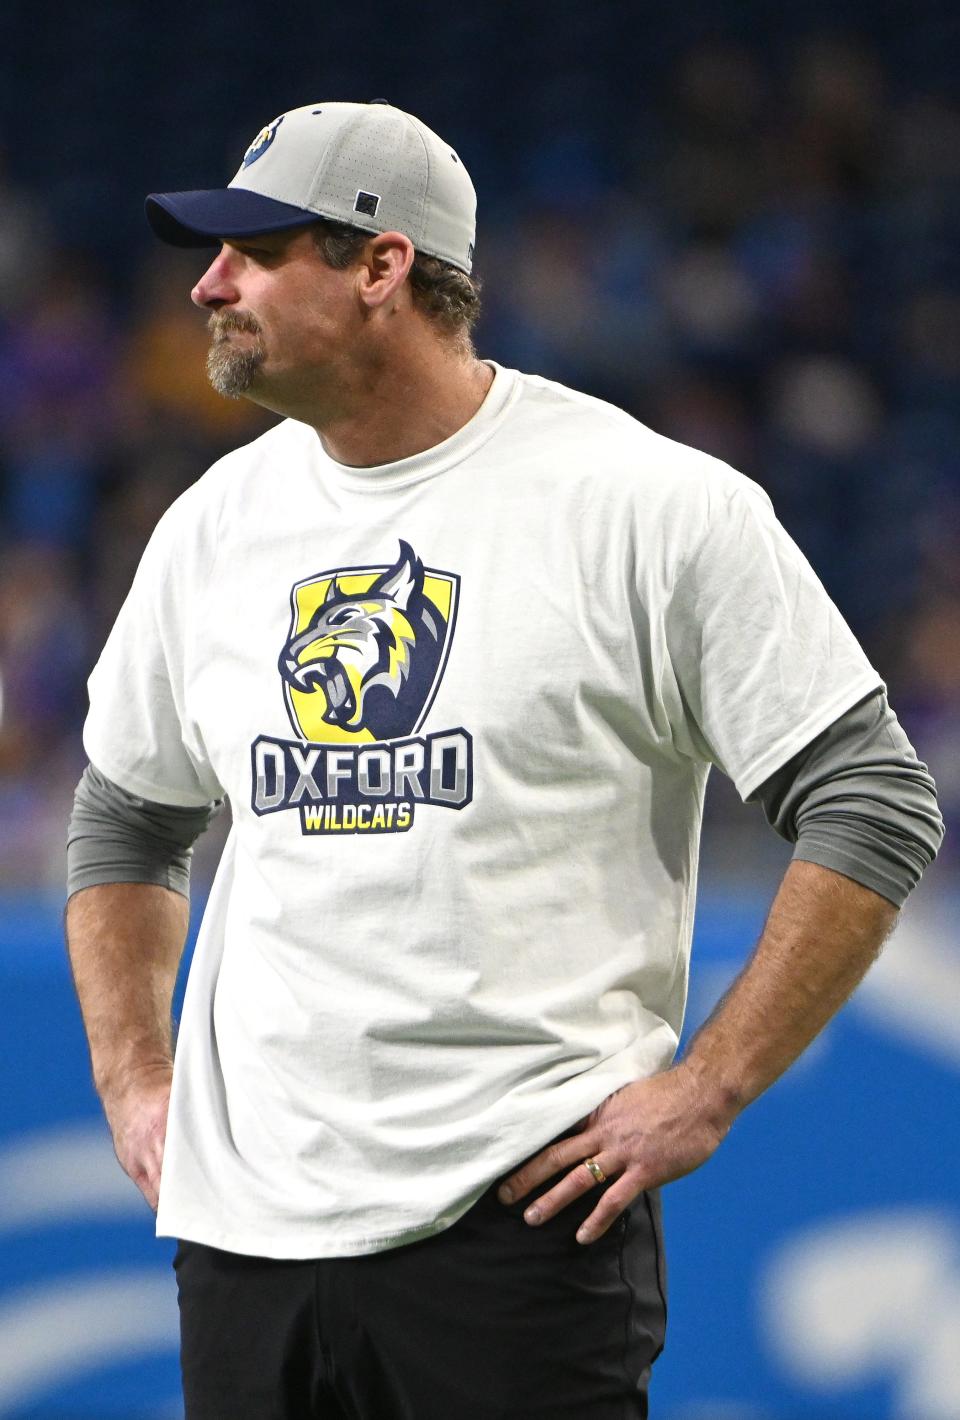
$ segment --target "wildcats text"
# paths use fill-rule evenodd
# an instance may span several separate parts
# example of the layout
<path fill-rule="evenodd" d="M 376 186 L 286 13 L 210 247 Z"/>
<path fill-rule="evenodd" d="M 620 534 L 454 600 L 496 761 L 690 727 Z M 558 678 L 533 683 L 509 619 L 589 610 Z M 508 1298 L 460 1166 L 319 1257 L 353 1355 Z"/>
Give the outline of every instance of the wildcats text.
<path fill-rule="evenodd" d="M 336 745 L 289 741 L 260 735 L 251 746 L 252 808 L 258 816 L 298 807 L 303 833 L 399 832 L 411 828 L 416 803 L 459 809 L 472 800 L 472 736 L 462 728 L 427 735 L 360 745 Z"/>

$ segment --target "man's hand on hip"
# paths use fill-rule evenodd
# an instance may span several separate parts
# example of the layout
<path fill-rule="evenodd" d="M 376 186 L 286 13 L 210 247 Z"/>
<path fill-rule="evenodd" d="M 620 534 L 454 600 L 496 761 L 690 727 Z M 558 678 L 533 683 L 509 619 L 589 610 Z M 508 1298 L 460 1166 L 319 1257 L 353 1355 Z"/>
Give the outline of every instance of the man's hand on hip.
<path fill-rule="evenodd" d="M 701 1082 L 680 1063 L 661 1073 L 626 1085 L 602 1101 L 581 1123 L 584 1131 L 547 1147 L 508 1178 L 498 1191 L 502 1202 L 514 1202 L 563 1169 L 570 1170 L 557 1185 L 534 1202 L 540 1216 L 534 1217 L 528 1207 L 523 1217 L 533 1225 L 545 1222 L 598 1183 L 583 1161 L 590 1157 L 608 1179 L 616 1179 L 576 1235 L 579 1242 L 592 1242 L 604 1234 L 641 1191 L 670 1182 L 693 1172 L 714 1153 L 731 1126 L 735 1112 L 725 1111 L 704 1097 Z M 503 1192 L 509 1186 L 510 1198 Z"/>
<path fill-rule="evenodd" d="M 550 1145 L 504 1182 L 511 1187 L 511 1203 L 567 1166 L 572 1171 L 536 1203 L 539 1219 L 524 1213 L 529 1223 L 544 1222 L 598 1182 L 582 1161 L 590 1157 L 613 1183 L 577 1235 L 581 1242 L 600 1237 L 641 1191 L 673 1181 L 695 1170 L 713 1154 L 738 1114 L 786 1070 L 843 1004 L 869 968 L 897 920 L 897 907 L 883 896 L 836 871 L 805 860 L 793 860 L 788 867 L 752 957 L 690 1041 L 683 1059 L 666 1071 L 620 1088 L 577 1124 L 584 1132 Z"/>

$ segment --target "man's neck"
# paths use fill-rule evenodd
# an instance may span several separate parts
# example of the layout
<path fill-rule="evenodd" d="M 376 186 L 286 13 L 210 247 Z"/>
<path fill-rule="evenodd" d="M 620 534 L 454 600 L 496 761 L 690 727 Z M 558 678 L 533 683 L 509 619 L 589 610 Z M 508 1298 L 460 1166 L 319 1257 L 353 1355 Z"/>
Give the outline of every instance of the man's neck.
<path fill-rule="evenodd" d="M 345 410 L 314 426 L 329 457 L 340 463 L 357 468 L 377 466 L 409 457 L 440 444 L 464 426 L 479 410 L 493 381 L 495 371 L 481 360 L 470 358 L 386 368 L 351 391 Z"/>

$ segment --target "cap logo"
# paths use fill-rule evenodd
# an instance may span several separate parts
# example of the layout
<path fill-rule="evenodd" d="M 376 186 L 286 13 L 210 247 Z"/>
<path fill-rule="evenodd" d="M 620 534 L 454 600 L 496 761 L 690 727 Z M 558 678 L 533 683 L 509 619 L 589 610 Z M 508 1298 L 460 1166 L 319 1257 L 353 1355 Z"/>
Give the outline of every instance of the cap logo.
<path fill-rule="evenodd" d="M 279 127 L 286 115 L 281 115 L 273 120 L 270 124 L 261 129 L 246 151 L 243 159 L 242 168 L 248 167 L 263 155 L 273 142 Z"/>
<path fill-rule="evenodd" d="M 376 216 L 381 196 L 360 190 L 356 194 L 354 205 L 354 210 L 368 216 Z"/>

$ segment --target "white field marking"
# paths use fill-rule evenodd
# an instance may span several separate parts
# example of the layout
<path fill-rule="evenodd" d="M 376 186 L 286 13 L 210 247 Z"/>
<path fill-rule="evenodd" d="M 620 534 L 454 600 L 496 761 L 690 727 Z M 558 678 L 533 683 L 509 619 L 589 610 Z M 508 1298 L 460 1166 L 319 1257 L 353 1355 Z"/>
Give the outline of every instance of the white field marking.
<path fill-rule="evenodd" d="M 96 1123 L 86 1121 L 62 1124 L 10 1138 L 0 1150 L 0 1232 L 96 1216 L 149 1222 L 152 1211 L 143 1195 L 122 1169 L 116 1157 L 106 1122 Z"/>
<path fill-rule="evenodd" d="M 902 920 L 851 999 L 851 1006 L 887 1034 L 897 1038 L 949 1067 L 960 1068 L 960 934 L 948 904 L 939 900 L 917 904 L 913 913 L 908 899 Z"/>
<path fill-rule="evenodd" d="M 894 1420 L 956 1420 L 960 1413 L 960 1218 L 951 1209 L 893 1207 L 866 1211 L 805 1228 L 773 1252 L 760 1285 L 759 1304 L 761 1326 L 770 1347 L 794 1381 L 822 1395 L 886 1379 L 894 1385 Z"/>
<path fill-rule="evenodd" d="M 179 1346 L 179 1322 L 176 1292 L 170 1277 L 155 1268 L 99 1271 L 65 1276 L 6 1295 L 0 1308 L 0 1415 L 35 1398 L 58 1383 L 139 1356 L 172 1350 Z"/>

